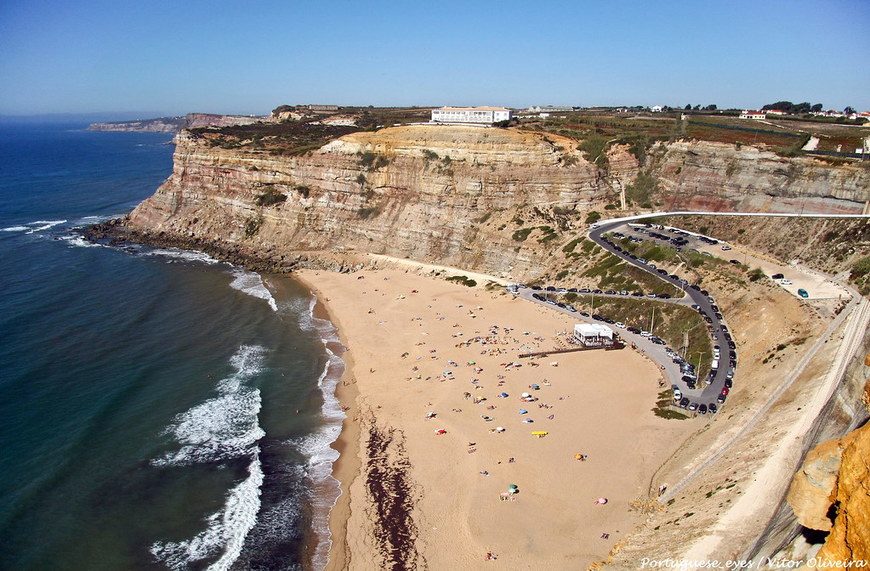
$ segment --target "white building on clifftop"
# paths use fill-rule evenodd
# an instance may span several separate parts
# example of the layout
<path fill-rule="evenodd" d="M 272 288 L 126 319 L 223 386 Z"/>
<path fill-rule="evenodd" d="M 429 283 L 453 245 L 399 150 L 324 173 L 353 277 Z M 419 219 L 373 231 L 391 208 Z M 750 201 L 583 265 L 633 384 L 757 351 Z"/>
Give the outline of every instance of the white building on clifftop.
<path fill-rule="evenodd" d="M 486 124 L 509 120 L 512 118 L 512 113 L 509 109 L 502 107 L 443 107 L 439 109 L 433 109 L 431 113 L 431 122 L 436 123 L 453 123 Z"/>

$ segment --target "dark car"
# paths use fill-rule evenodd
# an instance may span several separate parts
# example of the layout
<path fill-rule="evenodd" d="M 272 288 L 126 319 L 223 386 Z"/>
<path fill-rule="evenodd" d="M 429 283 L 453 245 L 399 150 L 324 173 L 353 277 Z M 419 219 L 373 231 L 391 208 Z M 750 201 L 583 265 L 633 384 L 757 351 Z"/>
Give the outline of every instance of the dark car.
<path fill-rule="evenodd" d="M 664 345 L 665 343 L 663 340 L 657 337 L 651 337 L 650 340 L 651 341 L 655 344 L 660 345 Z"/>
<path fill-rule="evenodd" d="M 599 314 L 592 314 L 592 318 L 599 321 L 603 321 L 605 319 Z"/>
<path fill-rule="evenodd" d="M 708 409 L 706 404 L 701 404 L 699 407 L 698 412 L 701 414 L 706 414 Z"/>
<path fill-rule="evenodd" d="M 771 276 L 771 279 L 777 280 L 780 279 L 784 279 L 784 275 L 782 273 L 778 273 Z"/>
<path fill-rule="evenodd" d="M 591 293 L 591 290 L 588 288 L 583 288 L 579 290 L 579 293 Z"/>
<path fill-rule="evenodd" d="M 671 295 L 666 293 L 662 293 L 657 295 L 657 297 L 661 299 L 670 299 L 671 297 Z"/>
<path fill-rule="evenodd" d="M 724 387 L 731 389 L 733 385 L 733 380 L 730 378 L 726 378 L 725 382 L 724 383 Z"/>
<path fill-rule="evenodd" d="M 679 401 L 679 406 L 682 408 L 687 408 L 689 404 L 689 399 L 688 397 L 684 397 Z"/>
<path fill-rule="evenodd" d="M 640 291 L 635 291 L 637 292 L 633 292 L 631 295 L 636 297 L 640 297 L 644 296 L 644 293 Z"/>
<path fill-rule="evenodd" d="M 710 413 L 713 414 L 717 413 L 718 412 L 718 408 L 716 404 L 714 403 L 710 403 L 708 408 Z"/>
<path fill-rule="evenodd" d="M 717 402 L 721 404 L 724 403 L 727 398 L 727 395 L 725 394 L 719 394 L 717 398 Z"/>
<path fill-rule="evenodd" d="M 627 331 L 628 331 L 635 334 L 640 334 L 641 330 L 635 327 L 627 327 Z"/>

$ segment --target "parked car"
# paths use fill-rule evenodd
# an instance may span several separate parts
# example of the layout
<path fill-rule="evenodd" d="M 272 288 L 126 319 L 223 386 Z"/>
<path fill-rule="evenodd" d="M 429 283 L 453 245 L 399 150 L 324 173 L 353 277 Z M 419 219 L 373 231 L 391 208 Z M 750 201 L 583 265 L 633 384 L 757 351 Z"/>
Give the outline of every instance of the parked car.
<path fill-rule="evenodd" d="M 701 414 L 706 414 L 708 409 L 706 404 L 701 404 L 699 407 L 698 412 Z"/>
<path fill-rule="evenodd" d="M 771 276 L 771 279 L 776 280 L 783 279 L 784 277 L 785 276 L 781 273 L 778 273 Z"/>
<path fill-rule="evenodd" d="M 679 401 L 679 406 L 682 408 L 687 408 L 689 404 L 689 400 L 688 397 L 684 397 Z"/>
<path fill-rule="evenodd" d="M 688 407 L 688 410 L 692 411 L 696 411 L 698 408 L 698 403 L 694 402 L 691 402 Z"/>
<path fill-rule="evenodd" d="M 708 409 L 711 414 L 714 414 L 718 412 L 718 408 L 716 404 L 714 403 L 710 403 Z"/>
<path fill-rule="evenodd" d="M 801 297 L 804 298 L 808 298 L 809 296 L 808 292 L 805 289 L 801 288 L 797 290 L 797 294 Z"/>

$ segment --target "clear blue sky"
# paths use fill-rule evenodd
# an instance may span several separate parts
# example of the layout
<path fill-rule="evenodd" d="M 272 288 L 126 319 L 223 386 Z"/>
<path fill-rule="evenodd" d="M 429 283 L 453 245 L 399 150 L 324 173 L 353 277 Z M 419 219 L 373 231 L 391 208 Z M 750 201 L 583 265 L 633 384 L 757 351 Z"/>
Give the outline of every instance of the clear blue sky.
<path fill-rule="evenodd" d="M 870 110 L 870 0 L 707 1 L 703 0 L 443 1 L 438 2 L 342 0 L 271 1 L 173 0 L 0 0 L 0 115 L 137 111 L 161 114 L 196 112 L 263 114 L 282 104 L 327 103 L 343 105 L 579 105 L 708 105 L 753 109 L 778 100 L 821 102 L 826 108 Z"/>

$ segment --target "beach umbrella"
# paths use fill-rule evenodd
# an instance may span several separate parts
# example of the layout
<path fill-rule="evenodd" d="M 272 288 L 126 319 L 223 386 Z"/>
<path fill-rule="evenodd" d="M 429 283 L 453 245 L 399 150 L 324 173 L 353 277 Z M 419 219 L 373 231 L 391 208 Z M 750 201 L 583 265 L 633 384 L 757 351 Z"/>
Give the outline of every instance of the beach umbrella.
<path fill-rule="evenodd" d="M 607 498 L 601 497 L 602 498 L 598 498 L 595 502 L 596 504 L 603 505 L 607 503 L 608 502 Z"/>
<path fill-rule="evenodd" d="M 501 427 L 496 427 L 496 431 L 499 432 L 504 432 L 505 430 L 505 428 Z"/>
<path fill-rule="evenodd" d="M 529 412 L 525 409 L 520 409 L 519 412 L 519 414 L 526 414 Z"/>
<path fill-rule="evenodd" d="M 503 398 L 505 398 L 509 396 L 508 393 L 503 392 L 500 396 Z"/>
<path fill-rule="evenodd" d="M 510 484 L 512 485 L 509 485 L 509 489 L 515 490 L 518 489 L 518 486 L 514 484 Z"/>
<path fill-rule="evenodd" d="M 535 384 L 531 385 L 531 386 L 533 390 L 538 390 L 540 389 L 539 385 Z"/>
<path fill-rule="evenodd" d="M 525 392 L 520 395 L 525 398 L 527 397 L 530 397 L 531 395 L 529 393 Z"/>

